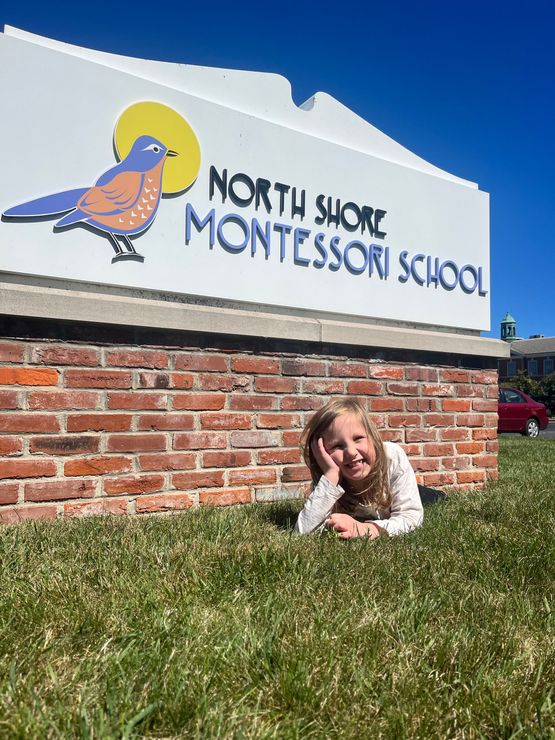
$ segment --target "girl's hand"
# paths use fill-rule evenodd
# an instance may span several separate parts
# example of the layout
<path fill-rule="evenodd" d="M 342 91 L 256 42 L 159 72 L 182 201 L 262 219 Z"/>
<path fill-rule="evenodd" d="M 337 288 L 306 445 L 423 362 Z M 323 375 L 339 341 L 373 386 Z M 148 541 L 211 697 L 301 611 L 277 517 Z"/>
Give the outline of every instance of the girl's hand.
<path fill-rule="evenodd" d="M 314 455 L 315 459 L 323 474 L 333 485 L 337 486 L 340 478 L 340 468 L 326 451 L 322 437 L 318 437 L 313 439 L 311 443 L 311 449 Z"/>
<path fill-rule="evenodd" d="M 370 522 L 361 522 L 346 514 L 333 513 L 326 522 L 328 528 L 335 530 L 340 538 L 345 539 L 349 539 L 357 537 L 367 537 L 373 540 L 378 538 L 380 534 L 378 526 Z"/>

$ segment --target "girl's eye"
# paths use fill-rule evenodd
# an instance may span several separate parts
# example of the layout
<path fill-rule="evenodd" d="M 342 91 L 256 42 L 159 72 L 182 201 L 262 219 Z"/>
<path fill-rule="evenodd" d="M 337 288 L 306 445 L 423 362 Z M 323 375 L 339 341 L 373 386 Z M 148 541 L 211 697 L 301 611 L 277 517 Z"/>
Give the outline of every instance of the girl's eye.
<path fill-rule="evenodd" d="M 354 437 L 354 441 L 356 441 L 357 442 L 362 440 L 365 439 L 365 436 L 361 435 Z"/>

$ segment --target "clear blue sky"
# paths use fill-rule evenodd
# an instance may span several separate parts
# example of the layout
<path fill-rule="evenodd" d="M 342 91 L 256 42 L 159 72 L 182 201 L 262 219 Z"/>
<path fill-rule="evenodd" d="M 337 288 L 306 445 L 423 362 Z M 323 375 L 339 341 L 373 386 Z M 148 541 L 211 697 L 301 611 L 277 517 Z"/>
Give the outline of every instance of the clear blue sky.
<path fill-rule="evenodd" d="M 192 64 L 277 72 L 291 80 L 294 101 L 299 104 L 318 90 L 326 91 L 394 139 L 435 165 L 479 184 L 491 197 L 492 336 L 498 336 L 500 320 L 508 309 L 516 319 L 518 335 L 542 334 L 555 337 L 555 3 L 550 0 L 447 0 L 340 2 L 224 2 L 217 0 L 198 2 L 109 2 L 58 4 L 21 1 L 17 7 L 0 7 L 0 22 L 67 42 L 126 55 Z M 464 229 L 463 213 L 452 229 Z"/>

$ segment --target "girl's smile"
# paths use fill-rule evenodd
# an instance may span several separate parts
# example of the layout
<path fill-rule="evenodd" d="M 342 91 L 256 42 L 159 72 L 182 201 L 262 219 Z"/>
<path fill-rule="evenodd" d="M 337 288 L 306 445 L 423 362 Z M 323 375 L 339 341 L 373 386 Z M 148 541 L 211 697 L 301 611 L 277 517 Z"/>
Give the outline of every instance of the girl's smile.
<path fill-rule="evenodd" d="M 360 418 L 355 414 L 346 413 L 337 417 L 326 430 L 323 436 L 324 445 L 326 450 L 339 469 L 341 477 L 349 481 L 355 489 L 357 482 L 362 482 L 368 476 L 375 461 L 375 452 L 374 447 Z"/>

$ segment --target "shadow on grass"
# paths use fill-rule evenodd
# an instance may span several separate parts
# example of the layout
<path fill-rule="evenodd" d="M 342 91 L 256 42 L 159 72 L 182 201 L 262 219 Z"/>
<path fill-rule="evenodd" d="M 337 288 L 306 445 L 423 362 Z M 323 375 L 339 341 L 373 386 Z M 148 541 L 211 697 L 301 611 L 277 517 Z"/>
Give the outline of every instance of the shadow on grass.
<path fill-rule="evenodd" d="M 286 531 L 292 531 L 301 508 L 301 501 L 297 501 L 274 503 L 256 507 L 256 515 L 263 521 L 274 525 L 279 529 Z"/>

